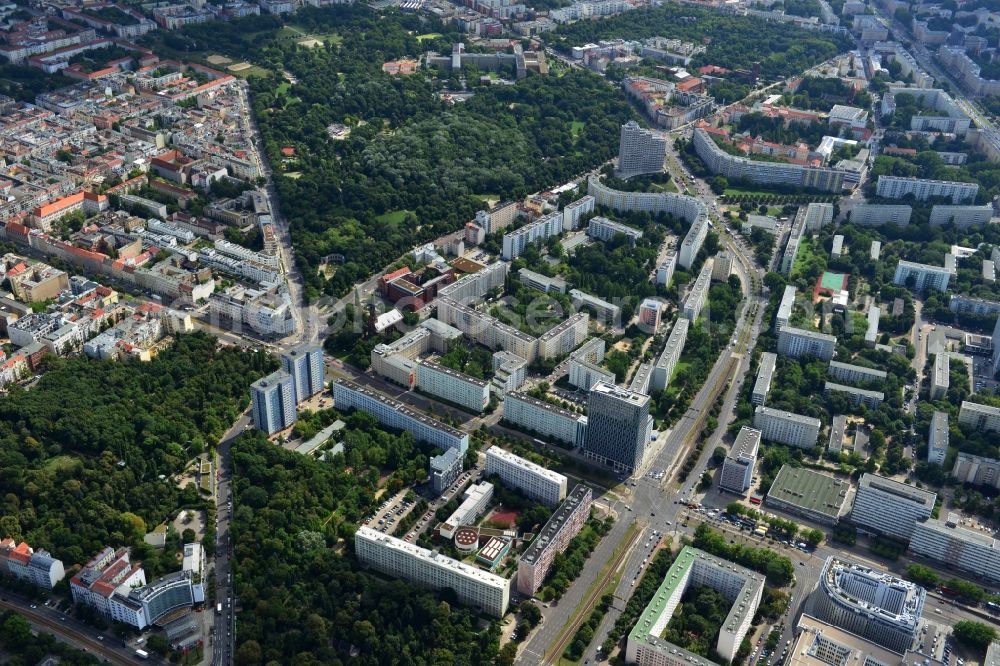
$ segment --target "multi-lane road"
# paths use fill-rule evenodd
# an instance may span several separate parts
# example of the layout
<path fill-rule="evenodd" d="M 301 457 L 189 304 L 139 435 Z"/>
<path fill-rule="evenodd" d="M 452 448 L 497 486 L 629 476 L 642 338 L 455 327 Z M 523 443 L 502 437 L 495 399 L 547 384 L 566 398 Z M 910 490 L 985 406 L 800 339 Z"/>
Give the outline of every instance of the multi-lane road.
<path fill-rule="evenodd" d="M 612 529 L 597 546 L 580 576 L 569 588 L 557 605 L 543 607 L 543 622 L 521 651 L 517 663 L 523 665 L 555 662 L 596 599 L 605 591 L 597 578 L 604 574 L 610 581 L 619 572 L 624 572 L 615 593 L 619 599 L 627 599 L 630 593 L 632 576 L 649 552 L 644 546 L 654 532 L 666 532 L 675 521 L 680 505 L 675 503 L 678 487 L 672 480 L 673 475 L 692 449 L 716 400 L 729 387 L 724 404 L 731 415 L 739 383 L 731 380 L 742 376 L 758 333 L 764 309 L 760 294 L 763 270 L 720 225 L 716 228 L 724 246 L 733 254 L 746 298 L 733 335 L 737 342 L 723 351 L 685 414 L 670 430 L 662 447 L 644 468 L 668 470 L 662 482 L 646 475 L 629 482 L 621 496 L 605 495 L 602 502 L 617 518 Z M 624 604 L 615 604 L 608 612 L 585 655 L 586 660 L 594 659 L 598 647 Z M 703 449 L 699 462 L 689 476 L 689 485 L 698 479 L 711 457 L 712 446 Z M 718 211 L 714 196 L 706 189 L 699 193 L 717 216 Z M 722 418 L 722 426 L 711 441 L 718 441 L 727 420 Z M 611 563 L 607 570 L 603 563 Z"/>

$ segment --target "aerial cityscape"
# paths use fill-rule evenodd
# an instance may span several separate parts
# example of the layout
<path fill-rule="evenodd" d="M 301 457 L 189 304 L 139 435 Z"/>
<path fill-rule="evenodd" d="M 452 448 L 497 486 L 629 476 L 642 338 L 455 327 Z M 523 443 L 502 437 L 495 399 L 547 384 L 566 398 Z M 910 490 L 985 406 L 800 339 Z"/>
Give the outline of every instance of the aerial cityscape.
<path fill-rule="evenodd" d="M 0 664 L 379 665 L 1000 666 L 1000 4 L 992 0 L 199 0 L 12 0 L 0 9 Z"/>

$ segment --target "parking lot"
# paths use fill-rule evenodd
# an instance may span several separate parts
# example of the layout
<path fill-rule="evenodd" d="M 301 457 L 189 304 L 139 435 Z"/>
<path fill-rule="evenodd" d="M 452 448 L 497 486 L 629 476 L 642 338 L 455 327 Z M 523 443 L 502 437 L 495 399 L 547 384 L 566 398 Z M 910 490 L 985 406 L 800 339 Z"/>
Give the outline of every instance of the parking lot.
<path fill-rule="evenodd" d="M 400 535 L 394 534 L 401 521 L 407 517 L 420 499 L 406 500 L 406 493 L 402 491 L 381 503 L 375 513 L 366 518 L 364 524 L 383 533 L 395 536 L 409 542 L 415 542 L 418 536 L 434 524 L 434 514 L 454 498 L 459 498 L 469 484 L 481 480 L 483 464 L 479 463 L 476 467 L 463 472 L 452 486 L 447 489 L 441 496 L 429 501 L 427 510 L 419 517 L 406 534 Z"/>

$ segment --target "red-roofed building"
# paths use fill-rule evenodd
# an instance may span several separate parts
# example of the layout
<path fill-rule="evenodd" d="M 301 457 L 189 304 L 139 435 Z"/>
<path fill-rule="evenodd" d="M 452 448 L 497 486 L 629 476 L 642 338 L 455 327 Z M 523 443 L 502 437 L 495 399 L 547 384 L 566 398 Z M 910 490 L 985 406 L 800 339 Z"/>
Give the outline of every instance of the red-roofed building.
<path fill-rule="evenodd" d="M 697 70 L 700 74 L 705 75 L 723 75 L 727 74 L 732 71 L 726 68 L 713 65 L 707 65 L 702 67 Z"/>
<path fill-rule="evenodd" d="M 45 205 L 37 207 L 32 211 L 31 220 L 36 227 L 44 231 L 49 231 L 53 222 L 70 213 L 80 210 L 89 215 L 104 211 L 109 207 L 108 197 L 102 194 L 80 191 Z"/>
<path fill-rule="evenodd" d="M 126 594 L 132 588 L 146 585 L 145 573 L 140 564 L 133 565 L 130 561 L 129 551 L 123 548 L 116 551 L 110 547 L 106 547 L 70 579 L 70 588 L 74 602 L 88 605 L 107 617 L 111 617 L 110 600 L 116 589 L 122 589 Z"/>
<path fill-rule="evenodd" d="M 694 76 L 676 84 L 676 89 L 681 92 L 692 93 L 702 93 L 705 89 L 704 81 L 701 79 Z"/>
<path fill-rule="evenodd" d="M 388 287 L 389 283 L 397 279 L 411 275 L 411 271 L 408 267 L 404 267 L 379 277 L 378 286 L 380 294 L 384 296 L 388 294 Z"/>
<path fill-rule="evenodd" d="M 197 161 L 186 156 L 177 150 L 169 150 L 151 159 L 150 164 L 150 171 L 169 181 L 180 184 L 187 184 L 190 173 Z"/>
<path fill-rule="evenodd" d="M 34 551 L 28 544 L 23 542 L 19 544 L 11 538 L 0 539 L 0 575 L 6 574 L 21 580 L 46 589 L 51 589 L 66 575 L 61 561 L 52 557 L 47 551 L 41 549 Z"/>

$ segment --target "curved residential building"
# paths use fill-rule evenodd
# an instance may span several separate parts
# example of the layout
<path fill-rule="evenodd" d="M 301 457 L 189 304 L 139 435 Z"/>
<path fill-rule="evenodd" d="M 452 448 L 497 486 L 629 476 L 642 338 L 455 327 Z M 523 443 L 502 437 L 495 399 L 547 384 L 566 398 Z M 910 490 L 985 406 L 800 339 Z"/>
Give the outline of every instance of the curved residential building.
<path fill-rule="evenodd" d="M 838 193 L 844 189 L 846 171 L 825 167 L 815 167 L 783 162 L 760 161 L 729 154 L 717 145 L 710 135 L 702 127 L 694 130 L 692 139 L 696 153 L 712 173 L 722 175 L 731 179 L 739 179 L 766 185 L 783 185 L 807 188 L 828 192 Z"/>
<path fill-rule="evenodd" d="M 691 225 L 678 250 L 678 265 L 688 269 L 693 263 L 707 235 L 709 227 L 708 208 L 701 200 L 690 196 L 673 193 L 651 193 L 619 191 L 606 186 L 596 177 L 589 177 L 588 182 L 588 194 L 594 198 L 598 206 L 603 206 L 619 212 L 636 211 L 648 212 L 654 214 L 662 212 L 682 219 Z"/>
<path fill-rule="evenodd" d="M 809 602 L 812 615 L 823 621 L 857 635 L 894 652 L 902 654 L 909 650 L 918 631 L 926 594 L 923 588 L 915 584 L 852 562 L 831 556 L 827 560 Z"/>

